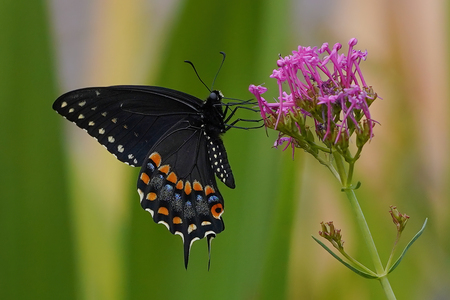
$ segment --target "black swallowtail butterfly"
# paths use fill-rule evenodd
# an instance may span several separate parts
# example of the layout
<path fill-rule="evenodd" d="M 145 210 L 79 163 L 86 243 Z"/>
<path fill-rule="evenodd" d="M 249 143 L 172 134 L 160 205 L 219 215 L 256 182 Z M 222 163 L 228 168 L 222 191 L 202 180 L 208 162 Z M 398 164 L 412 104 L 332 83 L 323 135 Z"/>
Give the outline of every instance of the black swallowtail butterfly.
<path fill-rule="evenodd" d="M 227 105 L 222 102 L 222 94 L 214 89 L 205 101 L 185 93 L 167 88 L 152 86 L 110 86 L 79 89 L 67 93 L 59 97 L 53 104 L 53 109 L 93 137 L 119 160 L 133 167 L 141 167 L 137 185 L 142 208 L 149 212 L 156 223 L 164 224 L 172 234 L 181 235 L 184 245 L 184 261 L 187 268 L 190 249 L 193 242 L 206 237 L 210 254 L 211 241 L 216 235 L 224 230 L 222 215 L 224 208 L 224 201 L 216 183 L 215 175 L 228 187 L 235 188 L 234 178 L 227 157 L 226 151 L 220 136 L 241 119 L 226 124 L 241 105 L 229 110 L 234 103 Z M 250 104 L 244 101 L 239 104 Z"/>

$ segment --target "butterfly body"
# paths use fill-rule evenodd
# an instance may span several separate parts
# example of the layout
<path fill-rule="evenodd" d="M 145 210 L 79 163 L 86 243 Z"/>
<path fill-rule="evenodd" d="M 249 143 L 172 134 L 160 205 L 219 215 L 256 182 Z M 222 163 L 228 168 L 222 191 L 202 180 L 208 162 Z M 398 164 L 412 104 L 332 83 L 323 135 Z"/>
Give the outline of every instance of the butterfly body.
<path fill-rule="evenodd" d="M 216 183 L 216 176 L 231 189 L 235 187 L 234 179 L 221 137 L 226 131 L 226 113 L 224 113 L 221 93 L 213 90 L 205 102 L 188 94 L 166 88 L 150 86 L 113 86 L 81 89 L 64 94 L 53 103 L 54 110 L 86 131 L 121 161 L 135 167 L 141 167 L 137 185 L 142 207 L 151 214 L 154 221 L 165 225 L 172 234 L 180 235 L 183 239 L 185 264 L 187 268 L 190 249 L 193 242 L 206 236 L 209 250 L 212 238 L 225 229 L 222 217 L 224 202 Z"/>

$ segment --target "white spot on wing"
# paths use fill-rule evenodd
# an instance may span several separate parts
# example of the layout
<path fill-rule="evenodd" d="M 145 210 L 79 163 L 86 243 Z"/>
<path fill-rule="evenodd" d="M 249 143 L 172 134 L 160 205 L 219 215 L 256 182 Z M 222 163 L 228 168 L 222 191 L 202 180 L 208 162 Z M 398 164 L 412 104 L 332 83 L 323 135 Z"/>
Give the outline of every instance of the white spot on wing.
<path fill-rule="evenodd" d="M 77 104 L 81 107 L 83 107 L 86 103 L 86 101 L 82 101 Z"/>
<path fill-rule="evenodd" d="M 164 221 L 162 221 L 162 220 L 158 222 L 158 224 L 162 224 L 166 226 L 169 231 L 170 229 L 170 227 L 168 223 Z"/>
<path fill-rule="evenodd" d="M 124 149 L 123 145 L 118 145 L 118 152 L 122 153 L 124 150 Z"/>
<path fill-rule="evenodd" d="M 209 235 L 213 235 L 210 240 L 210 241 L 215 238 L 216 233 L 213 231 L 209 231 L 205 232 L 204 238 L 205 237 L 207 237 Z"/>
<path fill-rule="evenodd" d="M 183 243 L 184 243 L 184 237 L 183 233 L 182 233 L 178 231 L 177 231 L 173 234 L 177 235 L 180 235 L 182 239 Z"/>
<path fill-rule="evenodd" d="M 104 134 L 105 132 L 104 128 L 100 128 L 99 130 L 99 134 Z"/>
<path fill-rule="evenodd" d="M 142 190 L 138 188 L 137 191 L 140 197 L 140 201 L 141 203 L 144 197 L 144 194 Z"/>
<path fill-rule="evenodd" d="M 113 143 L 115 142 L 115 138 L 112 136 L 108 136 L 108 142 Z"/>
<path fill-rule="evenodd" d="M 150 213 L 153 218 L 154 215 L 154 211 L 148 208 L 144 209 Z"/>
<path fill-rule="evenodd" d="M 191 240 L 190 246 L 189 250 L 191 248 L 193 243 L 198 240 L 200 240 L 200 238 L 196 237 L 195 238 Z"/>
<path fill-rule="evenodd" d="M 87 124 L 90 126 L 94 126 L 95 124 L 95 122 L 91 121 Z"/>
<path fill-rule="evenodd" d="M 78 117 L 78 119 L 83 119 L 86 117 L 82 114 L 81 113 Z"/>
<path fill-rule="evenodd" d="M 71 107 L 69 110 L 69 113 L 73 113 L 74 111 L 73 107 L 72 109 Z"/>
<path fill-rule="evenodd" d="M 61 104 L 61 108 L 63 108 L 67 106 L 67 102 L 63 101 Z"/>

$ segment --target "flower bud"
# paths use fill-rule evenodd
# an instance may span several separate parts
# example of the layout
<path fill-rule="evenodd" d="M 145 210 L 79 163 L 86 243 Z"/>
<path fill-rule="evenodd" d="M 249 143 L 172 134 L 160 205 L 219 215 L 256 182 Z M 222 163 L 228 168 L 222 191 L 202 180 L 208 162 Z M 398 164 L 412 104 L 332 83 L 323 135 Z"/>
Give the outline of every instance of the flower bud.
<path fill-rule="evenodd" d="M 341 231 L 340 229 L 335 229 L 333 222 L 332 221 L 327 223 L 321 222 L 322 231 L 319 231 L 319 235 L 331 242 L 331 243 L 335 248 L 339 250 L 343 250 L 343 247 L 344 241 L 342 240 Z"/>
<path fill-rule="evenodd" d="M 407 223 L 409 218 L 411 218 L 407 215 L 406 214 L 402 214 L 398 211 L 396 206 L 392 206 L 391 204 L 390 208 L 392 209 L 388 212 L 391 214 L 393 221 L 397 228 L 397 230 L 400 234 L 403 231 L 406 226 Z"/>
<path fill-rule="evenodd" d="M 372 123 L 368 124 L 370 123 L 366 120 L 365 119 L 362 123 L 362 128 L 360 124 L 359 129 L 356 129 L 357 138 L 356 139 L 356 144 L 358 148 L 362 148 L 367 141 L 368 141 L 374 136 L 371 136 L 372 132 L 371 128 L 370 127 Z"/>

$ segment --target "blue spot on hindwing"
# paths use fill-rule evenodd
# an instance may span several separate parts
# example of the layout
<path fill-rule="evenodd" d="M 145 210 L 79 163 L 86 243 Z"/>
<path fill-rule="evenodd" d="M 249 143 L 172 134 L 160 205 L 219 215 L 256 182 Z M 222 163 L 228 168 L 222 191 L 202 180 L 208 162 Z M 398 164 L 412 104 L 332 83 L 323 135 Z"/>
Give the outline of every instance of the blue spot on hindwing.
<path fill-rule="evenodd" d="M 208 200 L 209 203 L 216 202 L 220 201 L 219 200 L 219 197 L 215 196 L 217 195 L 213 195 L 209 197 Z"/>
<path fill-rule="evenodd" d="M 165 200 L 167 201 L 172 199 L 174 190 L 173 186 L 169 185 L 171 184 L 166 184 L 160 191 L 160 200 Z"/>
<path fill-rule="evenodd" d="M 155 166 L 150 162 L 147 163 L 147 168 L 151 170 L 153 173 L 155 170 Z"/>

